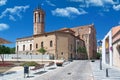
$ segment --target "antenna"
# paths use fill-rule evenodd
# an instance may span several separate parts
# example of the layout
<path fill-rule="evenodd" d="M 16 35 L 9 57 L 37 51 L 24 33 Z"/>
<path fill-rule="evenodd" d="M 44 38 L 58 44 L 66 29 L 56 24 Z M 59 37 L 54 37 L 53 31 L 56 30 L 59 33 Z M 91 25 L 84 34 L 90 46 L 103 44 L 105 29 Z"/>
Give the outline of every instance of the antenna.
<path fill-rule="evenodd" d="M 41 5 L 39 3 L 37 8 L 40 9 L 41 9 Z"/>

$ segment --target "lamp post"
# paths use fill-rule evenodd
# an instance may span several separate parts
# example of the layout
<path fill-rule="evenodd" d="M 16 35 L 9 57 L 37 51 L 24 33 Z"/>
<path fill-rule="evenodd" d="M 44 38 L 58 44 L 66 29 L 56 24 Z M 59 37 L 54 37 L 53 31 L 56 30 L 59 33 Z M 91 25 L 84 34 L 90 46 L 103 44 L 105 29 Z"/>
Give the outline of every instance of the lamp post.
<path fill-rule="evenodd" d="M 100 46 L 102 46 L 102 42 L 101 39 L 98 43 L 99 45 L 99 49 L 98 49 L 101 54 L 100 50 Z M 100 70 L 102 70 L 102 57 L 100 57 Z"/>

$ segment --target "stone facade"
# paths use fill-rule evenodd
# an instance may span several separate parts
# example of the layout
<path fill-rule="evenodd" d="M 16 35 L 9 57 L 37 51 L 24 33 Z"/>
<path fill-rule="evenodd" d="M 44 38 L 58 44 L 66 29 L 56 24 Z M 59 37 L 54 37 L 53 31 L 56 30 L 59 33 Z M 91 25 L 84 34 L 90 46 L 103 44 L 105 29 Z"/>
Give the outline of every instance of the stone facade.
<path fill-rule="evenodd" d="M 93 24 L 92 25 L 80 26 L 72 28 L 71 28 L 74 32 L 75 30 L 75 36 L 79 36 L 79 38 L 85 41 L 85 45 L 87 49 L 88 59 L 92 58 L 96 58 L 97 47 L 96 44 L 96 31 Z"/>
<path fill-rule="evenodd" d="M 43 47 L 47 50 L 46 54 L 48 54 L 54 58 L 55 59 L 78 59 L 80 57 L 78 52 L 77 51 L 78 47 L 85 47 L 87 48 L 88 58 L 92 58 L 95 57 L 96 49 L 96 32 L 94 26 L 95 25 L 82 26 L 81 28 L 81 26 L 73 28 L 66 28 L 62 29 L 52 32 L 44 32 L 44 18 L 45 12 L 40 8 L 39 8 L 34 11 L 34 29 L 34 31 L 33 36 L 24 38 L 18 38 L 16 41 L 16 53 L 21 53 L 30 54 L 28 53 L 38 54 L 38 51 L 36 51 L 42 47 Z"/>
<path fill-rule="evenodd" d="M 76 55 L 77 54 L 76 51 L 78 47 L 78 46 L 76 48 L 76 40 L 79 44 L 80 43 L 82 44 L 80 45 L 79 46 L 84 46 L 84 41 L 83 41 L 78 38 L 77 38 L 72 34 L 68 32 L 56 31 L 54 32 L 52 32 L 44 34 L 38 35 L 34 35 L 34 44 L 33 42 L 34 46 L 34 53 L 39 53 L 36 51 L 42 47 L 44 47 L 47 51 L 46 53 L 54 57 L 54 59 L 67 59 L 67 60 L 71 58 L 75 59 L 77 58 Z M 35 46 L 37 45 L 38 47 Z"/>

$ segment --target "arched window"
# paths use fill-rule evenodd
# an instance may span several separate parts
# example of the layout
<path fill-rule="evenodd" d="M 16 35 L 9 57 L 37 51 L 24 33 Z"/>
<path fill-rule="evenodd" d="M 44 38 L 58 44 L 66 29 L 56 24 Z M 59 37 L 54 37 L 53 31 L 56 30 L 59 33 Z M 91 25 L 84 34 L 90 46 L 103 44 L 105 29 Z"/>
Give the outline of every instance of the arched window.
<path fill-rule="evenodd" d="M 36 23 L 36 14 L 35 12 L 34 19 Z"/>
<path fill-rule="evenodd" d="M 17 52 L 19 50 L 19 46 L 17 44 Z"/>
<path fill-rule="evenodd" d="M 32 44 L 30 44 L 30 50 L 32 50 Z"/>
<path fill-rule="evenodd" d="M 36 44 L 36 48 L 38 48 L 38 44 Z"/>
<path fill-rule="evenodd" d="M 63 52 L 61 52 L 61 55 L 63 55 Z"/>
<path fill-rule="evenodd" d="M 53 47 L 53 41 L 50 41 L 50 47 Z"/>
<path fill-rule="evenodd" d="M 38 21 L 40 24 L 40 12 L 38 15 Z"/>
<path fill-rule="evenodd" d="M 23 45 L 23 51 L 25 51 L 25 45 Z"/>
<path fill-rule="evenodd" d="M 41 47 L 42 49 L 44 45 L 42 41 L 41 43 Z"/>

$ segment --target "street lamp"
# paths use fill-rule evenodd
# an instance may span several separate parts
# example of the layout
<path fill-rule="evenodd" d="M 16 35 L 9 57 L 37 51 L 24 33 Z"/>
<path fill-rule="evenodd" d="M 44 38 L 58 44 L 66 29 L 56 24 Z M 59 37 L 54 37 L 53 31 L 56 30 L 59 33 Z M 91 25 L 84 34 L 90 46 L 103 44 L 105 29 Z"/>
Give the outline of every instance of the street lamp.
<path fill-rule="evenodd" d="M 100 70 L 102 70 L 102 58 L 100 56 Z M 101 39 L 98 43 L 99 45 L 99 49 L 98 49 L 100 52 L 100 46 L 102 46 L 102 42 Z"/>

